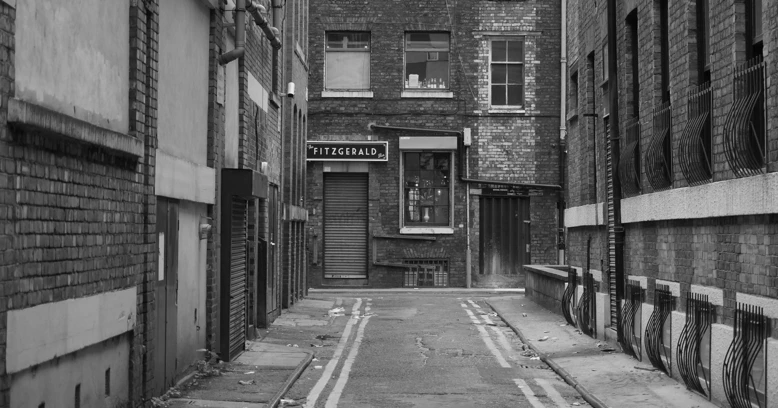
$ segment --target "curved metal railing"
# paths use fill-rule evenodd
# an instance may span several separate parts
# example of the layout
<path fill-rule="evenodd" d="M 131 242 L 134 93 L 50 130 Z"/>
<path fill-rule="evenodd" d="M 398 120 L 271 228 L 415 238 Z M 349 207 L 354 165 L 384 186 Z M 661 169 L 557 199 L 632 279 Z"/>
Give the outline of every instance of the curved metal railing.
<path fill-rule="evenodd" d="M 562 313 L 568 323 L 572 326 L 576 326 L 576 323 L 574 315 L 575 305 L 575 297 L 577 286 L 577 273 L 574 267 L 568 267 L 568 281 L 562 297 Z"/>
<path fill-rule="evenodd" d="M 646 175 L 649 183 L 655 192 L 671 188 L 673 179 L 672 164 L 672 148 L 671 144 L 672 132 L 672 108 L 671 103 L 668 101 L 656 106 L 653 112 L 653 134 L 645 153 L 645 159 Z"/>
<path fill-rule="evenodd" d="M 733 408 L 767 407 L 766 402 L 763 398 L 766 392 L 764 383 L 757 385 L 753 374 L 755 363 L 763 347 L 768 334 L 768 324 L 761 307 L 739 304 L 735 312 L 735 334 L 725 356 L 723 368 L 723 376 L 724 388 L 727 400 Z M 766 368 L 766 362 L 763 362 L 762 368 Z"/>
<path fill-rule="evenodd" d="M 765 69 L 762 57 L 757 57 L 736 68 L 734 74 L 734 93 L 735 99 L 724 125 L 725 156 L 735 176 L 744 177 L 759 174 L 765 172 L 766 152 L 766 132 L 764 108 L 765 82 Z"/>
<path fill-rule="evenodd" d="M 695 87 L 689 92 L 688 105 L 689 119 L 679 142 L 679 163 L 685 179 L 691 185 L 699 185 L 711 181 L 713 175 L 711 161 L 711 109 L 712 103 L 710 82 L 705 82 Z"/>
<path fill-rule="evenodd" d="M 621 337 L 621 344 L 624 352 L 642 362 L 642 349 L 641 338 L 635 335 L 636 316 L 637 316 L 642 304 L 642 289 L 639 282 L 631 280 L 627 284 L 625 294 L 624 304 L 622 309 L 621 320 L 621 329 L 623 334 Z"/>
<path fill-rule="evenodd" d="M 622 189 L 622 194 L 626 197 L 637 195 L 641 193 L 640 178 L 640 122 L 638 117 L 634 117 L 626 120 L 626 128 L 624 148 L 621 152 L 618 165 L 620 181 Z"/>
<path fill-rule="evenodd" d="M 652 365 L 670 376 L 672 371 L 671 360 L 671 356 L 667 346 L 664 342 L 664 328 L 671 313 L 675 306 L 675 298 L 670 291 L 667 285 L 658 284 L 654 293 L 654 309 L 647 323 L 645 334 L 645 347 L 646 353 Z"/>
<path fill-rule="evenodd" d="M 699 294 L 688 293 L 686 305 L 686 319 L 684 327 L 681 332 L 677 348 L 677 363 L 680 374 L 687 388 L 710 398 L 710 377 L 703 366 L 701 351 L 703 341 L 710 343 L 710 330 L 714 311 L 713 306 L 708 300 L 708 296 Z M 707 360 L 710 361 L 710 355 Z"/>

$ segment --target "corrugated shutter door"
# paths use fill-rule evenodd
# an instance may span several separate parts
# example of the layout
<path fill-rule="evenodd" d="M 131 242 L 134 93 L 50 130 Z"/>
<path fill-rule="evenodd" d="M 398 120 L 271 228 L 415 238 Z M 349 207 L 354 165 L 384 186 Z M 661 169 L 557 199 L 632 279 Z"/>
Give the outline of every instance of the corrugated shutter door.
<path fill-rule="evenodd" d="M 236 197 L 233 201 L 231 217 L 231 226 L 230 291 L 229 339 L 230 360 L 245 348 L 246 300 L 247 244 L 247 201 Z"/>
<path fill-rule="evenodd" d="M 325 278 L 366 278 L 368 244 L 368 173 L 324 173 L 324 260 Z"/>

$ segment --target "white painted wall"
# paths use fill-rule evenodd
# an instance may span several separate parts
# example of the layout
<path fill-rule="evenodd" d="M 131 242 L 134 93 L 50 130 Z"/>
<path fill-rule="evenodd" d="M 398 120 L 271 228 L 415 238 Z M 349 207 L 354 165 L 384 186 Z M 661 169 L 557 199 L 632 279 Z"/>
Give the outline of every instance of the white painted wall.
<path fill-rule="evenodd" d="M 80 384 L 81 407 L 88 408 L 118 407 L 129 400 L 129 387 L 130 335 L 125 334 L 108 340 L 77 352 L 71 353 L 37 367 L 37 370 L 27 370 L 11 377 L 10 407 L 38 407 L 42 402 L 51 407 L 64 407 L 73 406 L 76 385 Z M 105 371 L 110 367 L 110 396 L 105 396 Z"/>
<path fill-rule="evenodd" d="M 207 240 L 199 238 L 199 226 L 201 217 L 205 217 L 207 213 L 207 206 L 181 200 L 179 210 L 180 228 L 179 226 L 178 275 L 177 349 L 178 366 L 180 370 L 184 370 L 188 365 L 193 363 L 202 353 L 196 354 L 195 350 L 204 348 L 206 339 L 205 311 L 206 291 L 206 264 Z"/>
<path fill-rule="evenodd" d="M 80 350 L 131 330 L 135 327 L 137 312 L 137 289 L 134 287 L 120 291 L 107 292 L 91 296 L 43 304 L 28 308 L 8 311 L 7 318 L 6 368 L 8 374 L 16 373 L 54 358 Z"/>
<path fill-rule="evenodd" d="M 173 156 L 202 166 L 207 163 L 207 125 L 210 11 L 200 0 L 166 0 L 159 3 L 159 74 L 158 97 L 158 127 L 159 149 Z"/>
<path fill-rule="evenodd" d="M 62 1 L 40 0 L 19 1 L 16 9 L 15 36 L 15 97 L 117 132 L 128 133 L 129 95 L 129 5 L 118 6 L 112 2 L 100 0 L 74 0 Z"/>

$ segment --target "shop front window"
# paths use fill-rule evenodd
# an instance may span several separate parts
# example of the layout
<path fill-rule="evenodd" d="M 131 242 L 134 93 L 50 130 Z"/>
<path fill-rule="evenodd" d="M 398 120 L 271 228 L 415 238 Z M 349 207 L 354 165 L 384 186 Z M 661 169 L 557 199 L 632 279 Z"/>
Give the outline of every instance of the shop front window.
<path fill-rule="evenodd" d="M 410 227 L 417 226 L 421 227 L 432 226 L 451 226 L 451 168 L 452 154 L 436 152 L 404 152 L 403 156 L 404 214 L 404 225 Z"/>

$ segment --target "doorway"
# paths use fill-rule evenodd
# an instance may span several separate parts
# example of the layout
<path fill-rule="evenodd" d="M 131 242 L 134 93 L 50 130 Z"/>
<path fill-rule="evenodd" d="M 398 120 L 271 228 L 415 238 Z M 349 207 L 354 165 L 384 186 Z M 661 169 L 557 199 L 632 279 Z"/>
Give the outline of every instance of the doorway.
<path fill-rule="evenodd" d="M 517 196 L 480 196 L 480 245 L 479 249 L 480 259 L 480 272 L 479 281 L 489 281 L 500 286 L 523 287 L 524 281 L 523 265 L 530 263 L 529 210 L 529 198 Z"/>
<path fill-rule="evenodd" d="M 178 201 L 157 197 L 157 204 L 158 272 L 155 288 L 155 321 L 156 333 L 154 337 L 154 395 L 161 395 L 170 387 L 174 385 L 177 368 L 176 348 L 177 334 L 177 300 L 178 278 L 178 255 L 179 205 Z"/>

